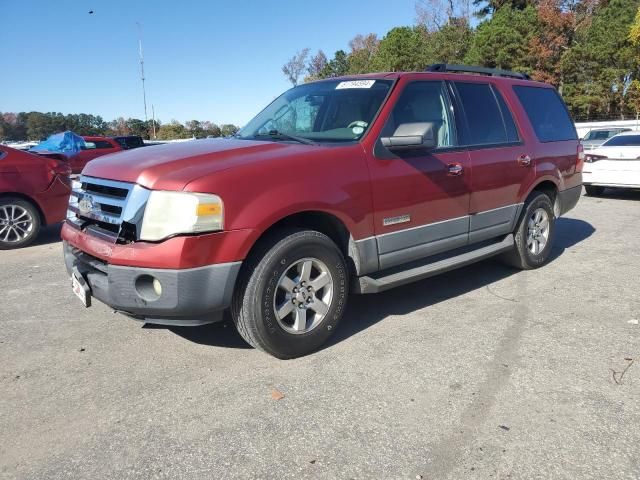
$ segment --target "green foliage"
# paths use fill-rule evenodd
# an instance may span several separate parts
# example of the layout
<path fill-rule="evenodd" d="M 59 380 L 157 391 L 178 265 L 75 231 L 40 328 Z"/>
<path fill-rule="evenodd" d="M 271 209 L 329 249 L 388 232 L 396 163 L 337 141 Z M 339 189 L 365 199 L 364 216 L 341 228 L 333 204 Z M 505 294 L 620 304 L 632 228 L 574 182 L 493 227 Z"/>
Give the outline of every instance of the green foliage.
<path fill-rule="evenodd" d="M 347 53 L 343 50 L 335 51 L 334 57 L 329 61 L 326 64 L 320 72 L 319 78 L 329 78 L 341 76 L 345 75 L 349 73 L 349 65 Z"/>
<path fill-rule="evenodd" d="M 563 94 L 573 113 L 580 115 L 587 111 L 591 116 L 595 111 L 599 115 L 624 118 L 632 113 L 625 98 L 631 82 L 640 73 L 637 49 L 632 43 L 633 21 L 640 4 L 639 0 L 611 0 L 596 11 L 590 24 L 577 33 L 577 42 L 563 57 L 561 64 L 564 83 Z"/>
<path fill-rule="evenodd" d="M 474 33 L 467 20 L 460 18 L 451 18 L 448 23 L 438 30 L 428 33 L 427 41 L 429 54 L 431 63 L 451 63 L 458 64 L 463 63 L 472 43 Z"/>
<path fill-rule="evenodd" d="M 529 45 L 538 28 L 538 23 L 536 11 L 533 7 L 529 6 L 522 10 L 513 9 L 509 7 L 502 7 L 489 19 L 479 25 L 473 39 L 471 47 L 465 58 L 466 63 L 488 66 L 488 67 L 526 71 L 530 71 Z"/>
<path fill-rule="evenodd" d="M 79 135 L 138 135 L 146 139 L 151 139 L 154 125 L 152 120 L 145 121 L 134 118 L 127 119 L 120 117 L 110 122 L 106 122 L 99 116 L 84 114 L 70 114 L 66 115 L 56 112 L 43 113 L 39 112 L 27 112 L 13 113 L 0 113 L 0 141 L 9 140 L 13 141 L 32 140 L 39 141 L 54 133 L 70 130 Z M 192 120 L 183 125 L 176 120 L 166 125 L 161 125 L 159 121 L 155 121 L 155 128 L 158 139 L 202 138 L 208 136 L 216 137 L 235 133 L 239 128 L 229 123 L 220 127 L 211 122 Z"/>
<path fill-rule="evenodd" d="M 374 56 L 371 61 L 371 66 L 373 71 L 387 71 L 391 72 L 400 71 L 421 71 L 432 61 L 428 54 L 429 52 L 426 30 L 420 27 L 397 27 L 390 30 L 387 34 L 381 41 Z"/>
<path fill-rule="evenodd" d="M 517 10 L 522 10 L 529 6 L 534 4 L 535 2 L 531 0 L 473 0 L 474 6 L 478 7 L 477 16 L 482 17 L 493 14 L 502 8 L 507 8 Z"/>

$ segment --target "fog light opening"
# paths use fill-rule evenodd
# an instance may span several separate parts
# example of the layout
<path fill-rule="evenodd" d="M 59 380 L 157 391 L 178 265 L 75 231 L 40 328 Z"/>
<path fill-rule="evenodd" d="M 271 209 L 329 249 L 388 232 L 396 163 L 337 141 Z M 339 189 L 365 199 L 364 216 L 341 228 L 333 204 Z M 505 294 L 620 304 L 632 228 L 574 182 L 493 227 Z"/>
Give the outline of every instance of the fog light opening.
<path fill-rule="evenodd" d="M 156 278 L 150 275 L 140 275 L 135 282 L 135 288 L 139 297 L 148 302 L 156 301 L 162 296 L 162 286 L 160 281 Z"/>

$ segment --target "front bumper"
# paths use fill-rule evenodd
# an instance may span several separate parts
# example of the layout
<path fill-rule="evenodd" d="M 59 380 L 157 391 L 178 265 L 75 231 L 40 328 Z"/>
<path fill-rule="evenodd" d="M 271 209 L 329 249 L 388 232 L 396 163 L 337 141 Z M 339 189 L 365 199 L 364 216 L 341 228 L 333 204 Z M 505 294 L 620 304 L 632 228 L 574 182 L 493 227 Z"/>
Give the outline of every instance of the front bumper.
<path fill-rule="evenodd" d="M 69 274 L 80 275 L 89 287 L 91 296 L 120 312 L 146 322 L 167 325 L 191 326 L 215 322 L 220 319 L 223 311 L 229 307 L 241 262 L 233 262 L 186 269 L 160 269 L 112 265 L 83 252 L 64 241 L 63 246 L 65 264 Z M 150 289 L 149 279 L 158 279 L 163 290 L 159 296 Z"/>

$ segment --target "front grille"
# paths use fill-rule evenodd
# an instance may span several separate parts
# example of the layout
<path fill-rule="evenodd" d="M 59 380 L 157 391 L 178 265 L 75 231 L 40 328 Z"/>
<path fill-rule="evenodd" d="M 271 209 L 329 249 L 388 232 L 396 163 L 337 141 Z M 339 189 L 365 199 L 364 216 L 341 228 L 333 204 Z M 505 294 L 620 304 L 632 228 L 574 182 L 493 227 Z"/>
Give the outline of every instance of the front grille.
<path fill-rule="evenodd" d="M 148 190 L 135 184 L 83 176 L 75 183 L 71 194 L 67 219 L 70 224 L 95 236 L 115 242 L 128 243 L 137 240 L 143 211 L 149 194 Z"/>

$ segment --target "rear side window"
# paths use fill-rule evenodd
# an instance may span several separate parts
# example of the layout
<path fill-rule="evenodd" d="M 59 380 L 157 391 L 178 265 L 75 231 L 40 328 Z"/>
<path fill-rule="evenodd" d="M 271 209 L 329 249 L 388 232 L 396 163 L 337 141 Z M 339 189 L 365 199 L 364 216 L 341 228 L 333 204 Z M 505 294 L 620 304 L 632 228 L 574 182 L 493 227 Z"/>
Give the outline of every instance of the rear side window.
<path fill-rule="evenodd" d="M 613 137 L 605 142 L 602 146 L 640 146 L 640 135 L 619 135 Z"/>
<path fill-rule="evenodd" d="M 502 96 L 498 90 L 494 89 L 493 90 L 501 110 L 506 131 L 508 140 L 510 142 L 517 142 L 520 140 L 515 123 L 513 117 Z"/>
<path fill-rule="evenodd" d="M 107 149 L 114 148 L 112 144 L 107 141 L 103 141 L 97 140 L 99 141 L 92 142 L 95 144 L 95 148 L 100 149 Z"/>
<path fill-rule="evenodd" d="M 466 143 L 471 145 L 498 144 L 514 142 L 518 140 L 517 132 L 511 114 L 499 94 L 495 95 L 493 90 L 488 83 L 475 83 L 455 82 L 456 89 L 459 95 L 467 121 L 468 131 Z"/>
<path fill-rule="evenodd" d="M 522 86 L 517 85 L 513 87 L 515 92 L 521 103 L 532 125 L 539 142 L 551 142 L 571 140 L 577 140 L 577 135 L 573 123 L 563 102 L 556 91 L 550 88 L 546 88 Z"/>

